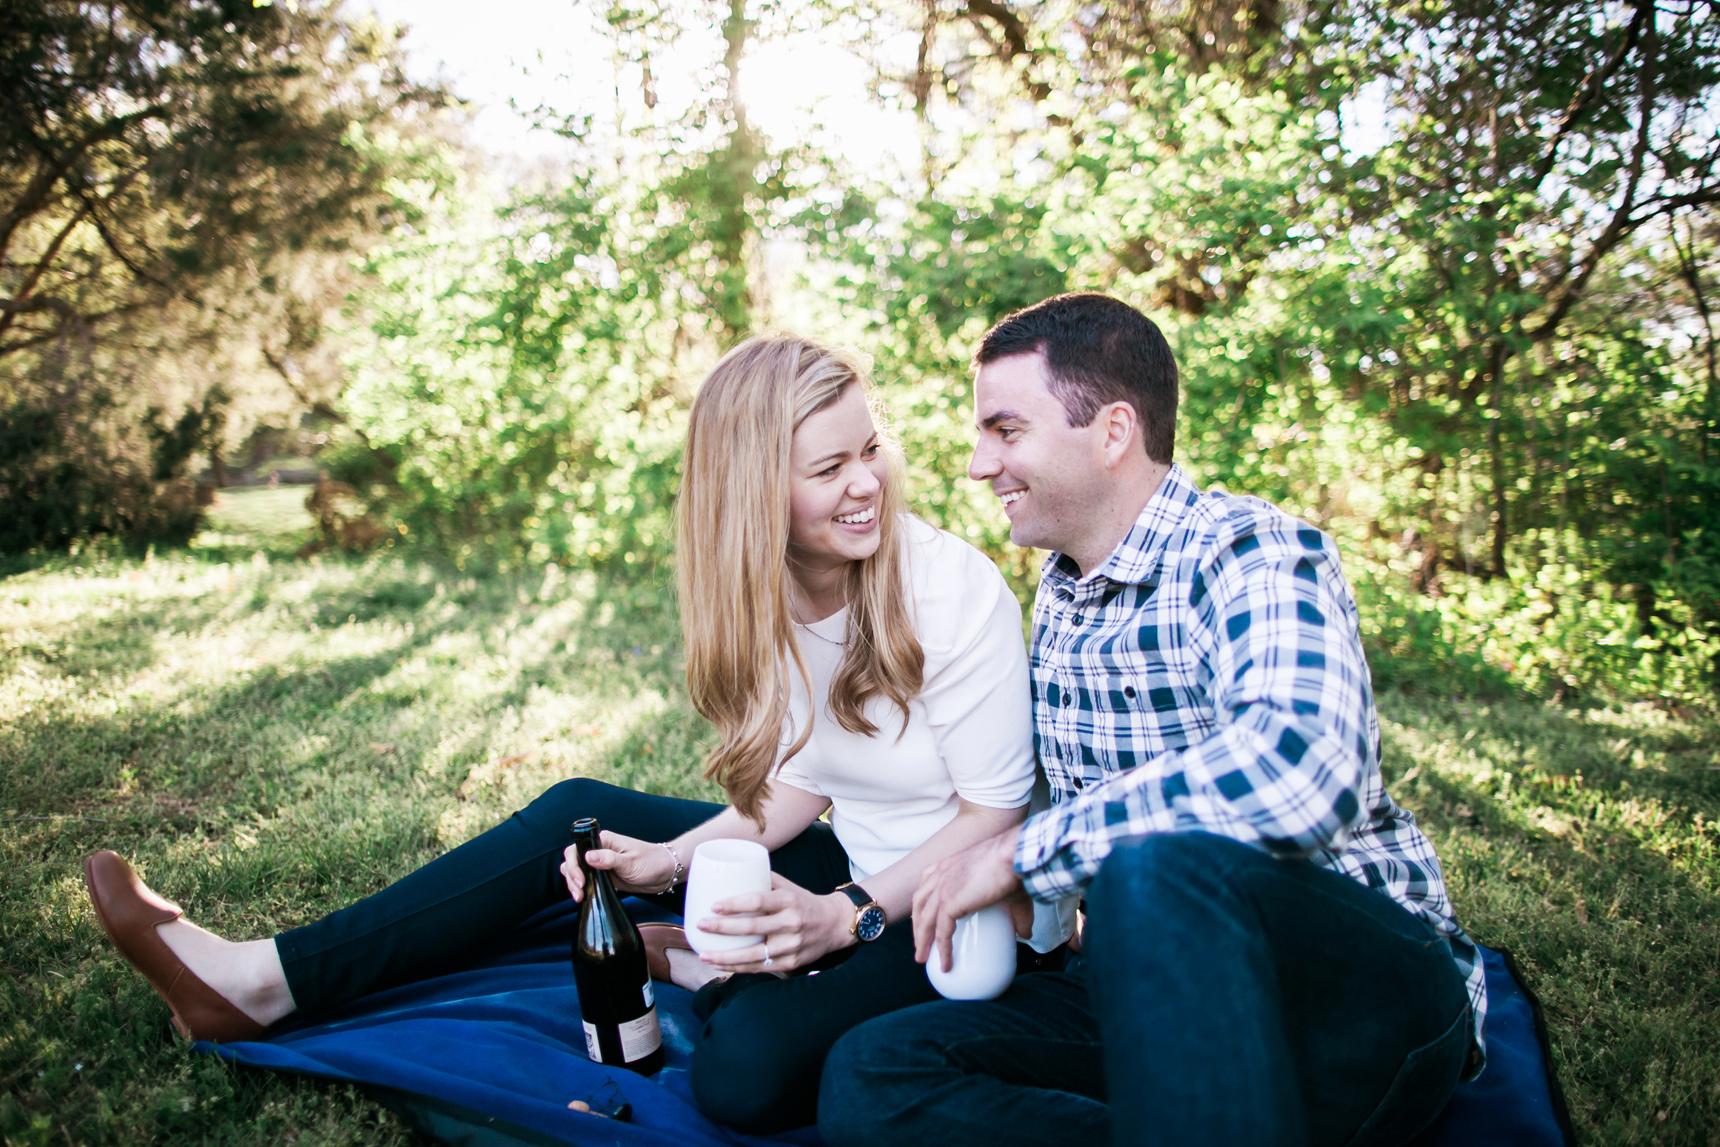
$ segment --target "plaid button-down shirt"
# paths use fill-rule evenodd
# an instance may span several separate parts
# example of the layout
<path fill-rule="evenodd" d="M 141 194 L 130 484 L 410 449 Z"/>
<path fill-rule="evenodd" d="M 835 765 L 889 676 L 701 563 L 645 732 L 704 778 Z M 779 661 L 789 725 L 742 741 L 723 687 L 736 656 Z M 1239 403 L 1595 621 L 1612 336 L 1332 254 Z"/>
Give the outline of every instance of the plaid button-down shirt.
<path fill-rule="evenodd" d="M 1047 557 L 1034 608 L 1031 662 L 1037 751 L 1051 788 L 1053 807 L 1027 821 L 1014 860 L 1028 893 L 1043 901 L 1066 897 L 1094 878 L 1115 841 L 1149 833 L 1204 829 L 1282 856 L 1307 858 L 1391 896 L 1446 937 L 1473 1002 L 1478 1050 L 1486 1004 L 1484 970 L 1475 947 L 1456 923 L 1437 858 L 1413 817 L 1385 792 L 1380 769 L 1380 733 L 1353 600 L 1331 538 L 1260 499 L 1202 492 L 1174 465 L 1117 550 L 1086 576 L 1058 552 Z"/>

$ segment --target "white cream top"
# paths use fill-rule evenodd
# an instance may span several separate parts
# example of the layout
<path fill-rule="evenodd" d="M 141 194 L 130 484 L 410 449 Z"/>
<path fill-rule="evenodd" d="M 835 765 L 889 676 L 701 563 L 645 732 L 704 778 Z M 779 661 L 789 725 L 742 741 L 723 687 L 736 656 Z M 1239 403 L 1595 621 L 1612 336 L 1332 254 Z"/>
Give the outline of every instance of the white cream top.
<path fill-rule="evenodd" d="M 1028 803 L 1036 778 L 1028 666 L 1020 607 L 993 561 L 962 539 L 905 514 L 907 581 L 916 633 L 924 653 L 923 684 L 904 729 L 901 713 L 887 698 L 872 697 L 864 712 L 880 731 L 874 737 L 850 733 L 834 720 L 826 703 L 830 683 L 846 650 L 848 609 L 798 629 L 801 652 L 819 705 L 807 746 L 779 767 L 777 780 L 832 801 L 830 822 L 849 859 L 853 879 L 859 882 L 899 861 L 957 816 L 958 798 L 986 807 L 1015 808 Z M 791 674 L 790 716 L 782 744 L 791 745 L 807 716 L 807 695 L 797 675 Z M 1052 922 L 1036 920 L 1035 947 L 1046 941 L 1039 932 Z"/>

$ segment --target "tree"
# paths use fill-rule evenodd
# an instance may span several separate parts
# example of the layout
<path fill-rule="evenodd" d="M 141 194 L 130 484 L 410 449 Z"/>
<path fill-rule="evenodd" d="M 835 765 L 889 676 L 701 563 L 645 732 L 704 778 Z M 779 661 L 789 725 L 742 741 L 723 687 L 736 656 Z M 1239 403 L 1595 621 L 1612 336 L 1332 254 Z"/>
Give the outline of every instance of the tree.
<path fill-rule="evenodd" d="M 311 370 L 328 316 L 344 294 L 350 256 L 391 223 L 389 181 L 410 162 L 411 148 L 400 143 L 443 98 L 404 79 L 390 33 L 371 21 L 349 22 L 325 7 L 278 8 L 231 0 L 164 5 L 135 0 L 99 4 L 30 0 L 10 4 L 0 38 L 0 404 L 11 440 L 29 447 L 8 457 L 0 497 L 21 521 L 41 523 L 2 539 L 5 545 L 60 544 L 82 532 L 150 533 L 159 518 L 151 509 L 199 451 L 218 450 L 225 435 L 246 429 L 248 397 L 273 406 L 325 404 L 338 380 Z M 149 425 L 173 425 L 172 436 L 144 434 Z"/>
<path fill-rule="evenodd" d="M 1371 33 L 1355 50 L 1374 61 L 1401 119 L 1400 138 L 1345 171 L 1356 219 L 1403 284 L 1404 322 L 1391 334 L 1397 342 L 1438 341 L 1439 354 L 1407 360 L 1387 374 L 1394 408 L 1410 420 L 1431 403 L 1456 404 L 1434 421 L 1451 437 L 1479 430 L 1488 456 L 1491 511 L 1488 574 L 1505 577 L 1513 518 L 1510 444 L 1502 435 L 1520 418 L 1511 365 L 1530 347 L 1570 337 L 1583 302 L 1613 257 L 1631 249 L 1635 236 L 1665 231 L 1674 219 L 1720 201 L 1720 129 L 1706 112 L 1720 74 L 1720 30 L 1702 5 L 1569 3 L 1545 1 L 1517 4 L 1384 5 L 1362 12 Z M 1442 466 L 1446 449 L 1427 463 Z"/>
<path fill-rule="evenodd" d="M 971 233 L 1043 264 L 1071 288 L 1103 289 L 1135 301 L 1167 327 L 1185 371 L 1180 456 L 1206 481 L 1269 497 L 1339 533 L 1373 589 L 1414 629 L 1431 610 L 1455 649 L 1468 642 L 1524 679 L 1550 688 L 1606 680 L 1627 689 L 1685 690 L 1720 644 L 1716 553 L 1720 476 L 1713 464 L 1712 207 L 1720 195 L 1720 131 L 1709 112 L 1720 74 L 1720 32 L 1703 5 L 1521 4 L 1120 0 L 1105 4 L 1008 6 L 1025 29 L 1008 55 L 958 45 L 956 4 L 926 4 L 923 28 L 942 28 L 944 69 L 913 92 L 939 152 L 956 160 L 925 179 L 925 200 L 905 207 L 878 188 L 879 208 L 841 227 L 866 241 L 845 249 L 856 293 L 905 377 L 946 378 L 961 374 L 972 336 L 921 338 L 945 298 L 917 290 L 958 263 Z M 1360 146 L 1348 124 L 1365 104 L 1383 108 L 1385 142 Z M 1005 151 L 1015 178 L 976 195 Z M 918 6 L 893 11 L 904 39 Z M 966 102 L 940 117 L 938 96 Z M 1002 86 L 1031 73 L 1032 88 Z"/>

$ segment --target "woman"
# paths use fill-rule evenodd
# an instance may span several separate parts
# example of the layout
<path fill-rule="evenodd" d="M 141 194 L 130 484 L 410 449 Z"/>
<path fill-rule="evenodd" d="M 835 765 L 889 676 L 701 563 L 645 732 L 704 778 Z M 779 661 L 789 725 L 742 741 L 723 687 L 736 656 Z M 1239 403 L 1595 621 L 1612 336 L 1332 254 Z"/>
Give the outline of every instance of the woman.
<path fill-rule="evenodd" d="M 679 910 L 686 866 L 700 841 L 725 837 L 758 840 L 772 851 L 773 891 L 719 904 L 718 913 L 763 912 L 762 918 L 706 921 L 709 929 L 767 936 L 764 944 L 695 958 L 676 937 L 654 930 L 654 973 L 696 990 L 694 1009 L 704 1023 L 692 1061 L 693 1092 L 710 1117 L 744 1131 L 768 1132 L 811 1123 L 824 1055 L 843 1031 L 878 1014 L 935 997 L 914 954 L 909 904 L 923 867 L 1023 819 L 1034 776 L 1027 669 L 1018 606 L 994 565 L 974 548 L 905 514 L 894 455 L 871 417 L 862 365 L 852 355 L 789 336 L 754 337 L 724 356 L 701 386 L 691 412 L 678 514 L 678 564 L 690 697 L 722 738 L 705 765 L 732 802 L 725 807 L 641 794 L 583 779 L 560 783 L 500 825 L 364 901 L 269 940 L 233 944 L 187 923 L 110 852 L 89 858 L 85 874 L 99 918 L 119 948 L 170 1003 L 180 1032 L 198 1038 L 253 1039 L 291 1012 L 316 1014 L 356 997 L 456 966 L 478 946 L 583 885 L 566 827 L 575 817 L 595 816 L 608 830 L 588 862 L 613 872 L 618 888 Z"/>

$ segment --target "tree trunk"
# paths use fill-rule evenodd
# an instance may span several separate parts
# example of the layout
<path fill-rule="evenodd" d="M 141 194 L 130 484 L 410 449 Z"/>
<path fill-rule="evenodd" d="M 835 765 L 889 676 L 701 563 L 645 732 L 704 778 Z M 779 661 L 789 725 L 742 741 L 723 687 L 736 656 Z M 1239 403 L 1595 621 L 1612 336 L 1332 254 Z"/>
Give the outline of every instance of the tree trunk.
<path fill-rule="evenodd" d="M 1490 458 L 1493 501 L 1493 525 L 1491 551 L 1491 576 L 1508 578 L 1506 566 L 1506 545 L 1509 537 L 1508 518 L 1508 495 L 1501 441 L 1500 424 L 1504 417 L 1504 393 L 1503 378 L 1506 355 L 1504 342 L 1496 342 L 1490 353 L 1491 388 L 1490 415 L 1487 431 L 1487 442 Z"/>
<path fill-rule="evenodd" d="M 754 306 L 750 260 L 754 227 L 749 204 L 758 191 L 756 172 L 759 156 L 740 91 L 740 67 L 754 26 L 746 17 L 746 0 L 730 0 L 729 13 L 722 26 L 725 41 L 726 103 L 733 124 L 717 165 L 722 186 L 713 188 L 713 206 L 720 215 L 713 238 L 722 269 L 715 284 L 718 317 L 729 336 L 742 334 L 752 327 Z"/>
<path fill-rule="evenodd" d="M 919 44 L 913 88 L 916 115 L 923 128 L 929 111 L 929 100 L 932 83 L 932 70 L 931 57 L 936 38 L 937 20 L 936 0 L 924 0 L 924 11 L 921 38 Z"/>

